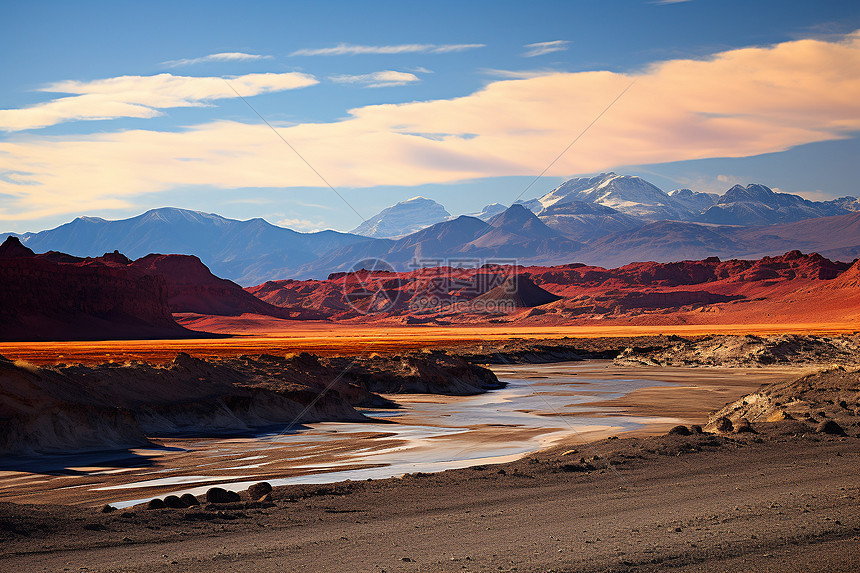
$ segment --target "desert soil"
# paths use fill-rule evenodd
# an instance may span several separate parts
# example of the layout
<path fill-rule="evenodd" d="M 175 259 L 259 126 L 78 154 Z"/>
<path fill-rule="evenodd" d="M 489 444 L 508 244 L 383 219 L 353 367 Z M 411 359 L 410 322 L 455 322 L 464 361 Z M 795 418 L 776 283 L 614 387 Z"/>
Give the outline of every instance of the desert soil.
<path fill-rule="evenodd" d="M 752 424 L 756 432 L 609 438 L 588 444 L 576 440 L 509 463 L 382 480 L 275 488 L 267 501 L 213 504 L 184 509 L 147 510 L 142 507 L 111 512 L 77 506 L 0 504 L 0 570 L 31 571 L 391 571 L 644 571 L 670 569 L 681 571 L 860 571 L 860 514 L 857 510 L 860 493 L 858 436 L 826 435 L 797 420 Z M 671 403 L 678 416 L 702 411 L 750 391 L 745 384 L 706 398 L 683 386 L 675 396 L 644 388 L 618 402 L 619 407 L 663 410 Z"/>
<path fill-rule="evenodd" d="M 399 479 L 276 488 L 270 502 L 224 504 L 185 509 L 117 511 L 112 513 L 67 506 L 21 506 L 0 503 L 0 569 L 18 571 L 334 571 L 645 571 L 671 568 L 678 571 L 856 571 L 860 566 L 860 528 L 857 438 L 808 433 L 792 422 L 761 425 L 758 434 L 668 436 L 606 440 L 586 446 L 555 448 L 503 466 L 482 466 L 433 474 L 412 474 Z"/>

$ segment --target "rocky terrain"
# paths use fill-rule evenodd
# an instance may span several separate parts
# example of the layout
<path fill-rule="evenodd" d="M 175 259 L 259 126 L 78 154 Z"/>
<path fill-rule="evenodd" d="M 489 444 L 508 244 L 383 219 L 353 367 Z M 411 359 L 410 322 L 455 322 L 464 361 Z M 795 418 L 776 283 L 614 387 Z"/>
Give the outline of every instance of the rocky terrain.
<path fill-rule="evenodd" d="M 719 335 L 702 337 L 692 340 L 677 338 L 674 344 L 661 348 L 640 349 L 627 348 L 615 358 L 615 364 L 620 365 L 679 366 L 687 367 L 708 366 L 733 367 L 753 367 L 791 365 L 860 365 L 860 336 L 818 336 L 812 335 L 744 336 Z"/>
<path fill-rule="evenodd" d="M 290 312 L 282 308 L 273 306 L 251 295 L 234 282 L 216 276 L 194 255 L 172 255 L 150 254 L 133 261 L 116 256 L 112 265 L 130 268 L 150 276 L 162 276 L 166 283 L 170 310 L 174 313 L 188 312 L 228 316 L 236 316 L 245 313 L 261 314 L 281 318 L 291 318 Z M 306 312 L 296 317 L 305 318 L 314 318 Z"/>
<path fill-rule="evenodd" d="M 164 277 L 147 275 L 135 269 L 106 264 L 100 260 L 84 260 L 53 252 L 37 256 L 14 237 L 10 237 L 0 247 L 0 340 L 29 340 L 171 338 L 183 338 L 206 335 L 187 330 L 174 321 L 168 303 L 168 291 Z"/>
<path fill-rule="evenodd" d="M 318 421 L 370 421 L 355 410 L 354 406 L 394 406 L 376 393 L 401 393 L 475 394 L 503 386 L 491 371 L 441 352 L 381 357 L 321 358 L 305 353 L 290 357 L 248 356 L 217 360 L 200 360 L 181 353 L 172 363 L 160 366 L 143 363 L 105 364 L 94 366 L 62 365 L 40 367 L 0 358 L 0 417 L 5 421 L 0 431 L 0 451 L 4 454 L 27 454 L 51 451 L 60 452 L 128 447 L 146 444 L 151 437 L 177 435 L 217 435 L 245 433 L 254 428 L 289 425 Z"/>
<path fill-rule="evenodd" d="M 814 428 L 821 434 L 860 436 L 860 369 L 836 367 L 814 373 L 793 381 L 763 386 L 759 391 L 745 396 L 713 414 L 710 418 L 708 427 L 715 430 L 744 428 L 750 424 L 796 420 L 799 427 Z"/>
<path fill-rule="evenodd" d="M 298 315 L 303 312 L 341 322 L 396 324 L 491 324 L 582 325 L 611 321 L 623 324 L 785 324 L 795 322 L 838 322 L 857 319 L 860 308 L 860 292 L 856 287 L 860 273 L 860 263 L 837 263 L 821 256 L 792 251 L 780 256 L 749 260 L 712 258 L 671 263 L 636 263 L 613 269 L 585 265 L 535 266 L 487 265 L 472 269 L 444 267 L 424 268 L 404 273 L 366 270 L 332 274 L 326 281 L 273 280 L 246 290 L 259 298 Z"/>
<path fill-rule="evenodd" d="M 214 487 L 204 496 L 172 496 L 128 509 L 0 503 L 0 562 L 22 572 L 84 567 L 90 571 L 243 571 L 280 571 L 285 567 L 321 571 L 448 571 L 661 571 L 669 567 L 677 571 L 852 571 L 860 567 L 856 546 L 860 520 L 855 509 L 860 490 L 854 475 L 860 459 L 856 434 L 838 435 L 797 420 L 756 422 L 749 425 L 710 431 L 681 425 L 662 436 L 605 439 L 597 442 L 563 444 L 507 464 L 478 466 L 432 474 L 407 474 L 400 478 L 320 485 L 268 486 L 262 482 L 237 495 Z M 809 412 L 828 406 L 828 395 L 811 393 L 804 407 Z M 793 390 L 820 385 L 808 380 L 785 385 Z"/>

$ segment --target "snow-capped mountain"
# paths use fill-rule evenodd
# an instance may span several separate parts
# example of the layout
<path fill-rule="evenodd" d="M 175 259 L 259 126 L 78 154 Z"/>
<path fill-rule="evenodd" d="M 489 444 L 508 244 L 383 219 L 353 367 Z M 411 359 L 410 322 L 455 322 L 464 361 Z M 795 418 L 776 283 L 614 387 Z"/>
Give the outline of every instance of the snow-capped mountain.
<path fill-rule="evenodd" d="M 507 210 L 505 205 L 498 203 L 493 203 L 485 206 L 480 212 L 467 214 L 468 216 L 477 218 L 486 221 Z"/>
<path fill-rule="evenodd" d="M 807 200 L 797 195 L 775 192 L 768 187 L 760 184 L 752 184 L 745 186 L 735 185 L 719 198 L 716 203 L 705 210 L 698 219 L 706 223 L 741 225 L 765 225 L 798 221 L 804 219 L 840 215 L 856 210 L 858 206 L 857 200 L 851 197 L 846 197 L 832 201 L 820 202 Z"/>
<path fill-rule="evenodd" d="M 604 173 L 590 178 L 573 178 L 537 200 L 545 210 L 548 207 L 574 201 L 594 203 L 615 209 L 616 211 L 648 221 L 652 220 L 675 219 L 688 220 L 698 213 L 692 211 L 659 188 L 639 177 L 620 175 L 613 173 Z"/>
<path fill-rule="evenodd" d="M 644 223 L 636 218 L 613 209 L 599 204 L 580 201 L 573 201 L 553 204 L 542 210 L 538 218 L 551 228 L 565 235 L 578 241 L 587 242 L 617 232 L 632 229 L 640 226 Z"/>
<path fill-rule="evenodd" d="M 713 193 L 695 192 L 690 189 L 683 188 L 671 191 L 667 194 L 673 199 L 673 201 L 682 205 L 691 211 L 696 212 L 702 212 L 719 201 L 720 195 Z"/>
<path fill-rule="evenodd" d="M 430 199 L 418 196 L 398 203 L 383 210 L 354 229 L 349 233 L 375 238 L 398 238 L 408 235 L 435 224 L 450 219 L 451 215 L 442 205 Z"/>

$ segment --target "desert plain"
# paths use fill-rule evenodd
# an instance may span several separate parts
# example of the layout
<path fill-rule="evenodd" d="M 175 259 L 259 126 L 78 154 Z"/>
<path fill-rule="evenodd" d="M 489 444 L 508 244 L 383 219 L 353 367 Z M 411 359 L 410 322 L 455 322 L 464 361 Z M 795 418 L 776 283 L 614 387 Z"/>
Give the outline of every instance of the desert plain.
<path fill-rule="evenodd" d="M 533 440 L 531 451 L 457 464 L 441 471 L 407 471 L 377 478 L 358 477 L 333 483 L 278 483 L 313 466 L 349 472 L 374 466 L 350 454 L 357 447 L 371 452 L 403 447 L 405 441 L 382 422 L 333 442 L 261 448 L 246 436 L 222 437 L 217 450 L 207 450 L 198 438 L 167 437 L 155 439 L 163 453 L 86 467 L 4 467 L 0 479 L 1 564 L 19 571 L 286 571 L 732 571 L 852 571 L 860 567 L 858 501 L 857 375 L 836 342 L 854 339 L 854 324 L 815 324 L 547 327 L 384 327 L 297 323 L 264 317 L 179 316 L 179 321 L 235 336 L 200 340 L 3 343 L 0 354 L 23 365 L 169 363 L 180 350 L 198 359 L 215 361 L 251 355 L 346 357 L 350 360 L 438 352 L 485 361 L 501 380 L 524 380 L 530 391 L 552 374 L 639 384 L 613 395 L 593 392 L 580 412 L 559 412 L 550 401 L 537 412 L 565 435 L 524 427 L 499 427 L 473 420 L 454 448 Z M 853 400 L 842 408 L 832 397 L 797 401 L 806 416 L 750 415 L 748 430 L 734 413 L 734 429 L 718 428 L 715 413 L 728 404 L 778 384 L 818 387 L 803 380 L 830 369 L 855 381 L 835 385 L 833 391 Z M 421 417 L 421 403 L 456 404 L 468 397 L 394 393 L 381 395 L 406 409 L 385 422 L 415 426 L 440 424 Z M 201 504 L 183 508 L 147 509 L 146 500 L 191 488 Z M 204 490 L 234 483 L 241 497 L 226 503 L 208 503 Z M 179 477 L 160 486 L 135 489 L 135 484 L 155 474 Z M 274 489 L 257 501 L 245 489 L 257 482 L 274 482 Z M 606 424 L 576 432 L 576 420 L 584 417 L 606 419 Z M 767 348 L 778 360 L 749 360 L 752 346 Z M 829 433 L 818 426 L 828 418 L 841 421 L 842 432 Z M 207 475 L 222 473 L 220 481 L 193 483 L 203 464 Z M 667 354 L 690 362 L 683 367 L 661 364 Z M 137 497 L 141 504 L 114 508 L 105 505 Z M 718 352 L 731 346 L 738 365 Z M 730 368 L 705 363 L 716 355 Z M 179 487 L 185 474 L 193 482 Z"/>

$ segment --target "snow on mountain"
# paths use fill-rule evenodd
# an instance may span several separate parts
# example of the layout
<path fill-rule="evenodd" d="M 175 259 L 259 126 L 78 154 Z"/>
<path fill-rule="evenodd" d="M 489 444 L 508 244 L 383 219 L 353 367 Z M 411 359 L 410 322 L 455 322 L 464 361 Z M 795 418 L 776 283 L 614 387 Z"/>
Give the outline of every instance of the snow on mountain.
<path fill-rule="evenodd" d="M 521 205 L 530 210 L 536 214 L 542 211 L 544 207 L 541 203 L 539 199 L 535 198 L 526 201 L 518 200 L 513 203 L 516 205 Z"/>
<path fill-rule="evenodd" d="M 695 192 L 686 188 L 672 190 L 667 194 L 677 203 L 679 203 L 691 211 L 696 212 L 702 212 L 717 202 L 720 196 L 714 193 Z"/>
<path fill-rule="evenodd" d="M 442 205 L 430 199 L 418 196 L 398 203 L 383 210 L 354 229 L 350 233 L 373 238 L 398 238 L 408 235 L 435 224 L 450 219 L 451 215 Z"/>
<path fill-rule="evenodd" d="M 768 187 L 760 184 L 750 184 L 745 187 L 740 185 L 733 186 L 713 205 L 706 209 L 698 219 L 708 223 L 752 226 L 785 223 L 806 219 L 847 214 L 855 210 L 857 203 L 851 196 L 831 201 L 823 202 L 811 201 L 793 194 L 775 192 Z"/>
<path fill-rule="evenodd" d="M 575 178 L 567 181 L 549 193 L 538 199 L 543 208 L 574 201 L 580 201 L 599 204 L 608 207 L 625 214 L 647 220 L 676 219 L 688 220 L 696 214 L 656 186 L 639 177 L 620 175 L 609 172 L 589 178 Z"/>
<path fill-rule="evenodd" d="M 485 206 L 480 212 L 467 214 L 468 216 L 477 218 L 486 221 L 507 210 L 505 205 L 498 203 L 493 203 Z"/>
<path fill-rule="evenodd" d="M 588 242 L 612 233 L 627 230 L 641 226 L 643 222 L 636 218 L 599 204 L 580 201 L 574 201 L 554 204 L 542 210 L 538 218 L 551 228 L 569 237 L 582 242 Z"/>

